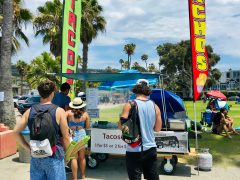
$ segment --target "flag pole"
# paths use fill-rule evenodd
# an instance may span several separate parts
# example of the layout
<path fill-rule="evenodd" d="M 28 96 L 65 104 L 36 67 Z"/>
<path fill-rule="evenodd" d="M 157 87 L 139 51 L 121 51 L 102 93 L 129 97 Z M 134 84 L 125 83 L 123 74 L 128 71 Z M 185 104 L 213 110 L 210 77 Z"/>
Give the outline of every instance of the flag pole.
<path fill-rule="evenodd" d="M 197 117 L 196 112 L 196 103 L 194 99 L 193 103 L 194 107 L 194 120 L 195 134 L 195 148 L 198 155 L 199 146 L 198 145 L 197 130 L 197 122 L 196 119 L 197 119 L 196 115 Z M 199 158 L 197 155 L 197 163 L 198 175 L 199 177 Z"/>
<path fill-rule="evenodd" d="M 192 40 L 193 42 L 192 36 L 193 30 L 192 26 L 193 28 L 192 15 L 192 0 L 188 0 L 189 16 L 190 33 L 190 43 L 192 51 L 191 50 L 192 56 L 191 54 L 192 58 L 192 86 L 193 92 L 192 91 L 193 99 L 194 116 L 194 122 L 195 138 L 195 151 L 197 155 L 197 161 L 198 177 L 199 175 L 199 165 L 198 152 L 199 148 L 198 146 L 197 131 L 197 127 L 196 106 L 195 87 L 194 89 L 194 85 L 195 83 L 194 80 L 195 82 L 194 75 L 194 67 L 193 63 L 194 62 L 193 58 L 194 59 L 193 55 L 194 57 L 193 50 L 193 44 Z"/>

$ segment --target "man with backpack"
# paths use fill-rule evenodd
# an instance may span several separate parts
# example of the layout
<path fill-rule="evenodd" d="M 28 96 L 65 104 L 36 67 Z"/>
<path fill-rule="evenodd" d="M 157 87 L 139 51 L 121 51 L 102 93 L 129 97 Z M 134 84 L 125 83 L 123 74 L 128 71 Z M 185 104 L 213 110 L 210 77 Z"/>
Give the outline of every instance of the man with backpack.
<path fill-rule="evenodd" d="M 52 104 L 51 102 L 54 95 L 55 85 L 52 81 L 47 80 L 40 83 L 38 87 L 38 91 L 41 97 L 41 100 L 39 104 L 33 106 L 24 113 L 21 119 L 17 123 L 14 129 L 16 136 L 20 146 L 21 146 L 31 153 L 30 172 L 30 180 L 45 180 L 49 179 L 54 180 L 66 179 L 64 160 L 64 149 L 66 150 L 70 142 L 68 132 L 68 128 L 66 116 L 65 111 L 57 106 Z M 28 144 L 24 139 L 21 133 L 28 125 L 30 132 L 30 143 Z"/>
<path fill-rule="evenodd" d="M 126 122 L 131 121 L 135 121 L 136 118 L 131 117 L 133 112 L 134 112 L 132 108 L 137 108 L 138 124 L 140 130 L 139 133 L 140 138 L 136 138 L 136 140 L 124 140 L 128 144 L 126 152 L 126 164 L 127 168 L 128 176 L 130 180 L 140 180 L 143 172 L 144 176 L 144 179 L 158 180 L 159 176 L 157 166 L 157 156 L 155 139 L 154 132 L 155 131 L 157 132 L 161 130 L 162 124 L 160 110 L 156 104 L 147 98 L 151 93 L 148 80 L 143 79 L 139 79 L 134 87 L 133 86 L 132 92 L 136 94 L 136 98 L 133 102 L 129 101 L 123 108 L 122 114 L 120 118 L 119 127 L 123 133 L 123 137 L 128 132 L 133 132 L 131 128 L 135 126 L 133 125 L 125 126 Z M 134 105 L 136 102 L 136 106 Z"/>

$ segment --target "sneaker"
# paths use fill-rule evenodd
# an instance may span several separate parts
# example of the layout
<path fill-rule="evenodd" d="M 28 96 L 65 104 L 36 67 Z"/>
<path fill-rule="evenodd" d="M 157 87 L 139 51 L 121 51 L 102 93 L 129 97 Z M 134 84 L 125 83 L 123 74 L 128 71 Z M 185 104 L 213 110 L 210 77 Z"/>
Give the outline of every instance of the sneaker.
<path fill-rule="evenodd" d="M 228 137 L 226 138 L 232 139 L 232 136 L 229 135 L 225 137 Z"/>

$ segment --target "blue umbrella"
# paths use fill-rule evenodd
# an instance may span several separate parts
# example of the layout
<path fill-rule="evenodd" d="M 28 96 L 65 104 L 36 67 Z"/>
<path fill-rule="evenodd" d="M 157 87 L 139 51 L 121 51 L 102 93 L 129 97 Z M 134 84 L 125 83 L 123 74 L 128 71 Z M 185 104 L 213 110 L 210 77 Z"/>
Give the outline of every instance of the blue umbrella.
<path fill-rule="evenodd" d="M 166 90 L 160 89 L 153 89 L 152 92 L 151 96 L 150 94 L 150 99 L 154 101 L 157 104 L 161 111 L 161 116 L 163 121 L 168 120 L 165 118 L 173 117 L 174 113 L 176 112 L 185 111 L 185 109 L 183 101 L 180 97 L 172 92 Z M 164 111 L 166 112 L 166 116 L 164 116 Z"/>

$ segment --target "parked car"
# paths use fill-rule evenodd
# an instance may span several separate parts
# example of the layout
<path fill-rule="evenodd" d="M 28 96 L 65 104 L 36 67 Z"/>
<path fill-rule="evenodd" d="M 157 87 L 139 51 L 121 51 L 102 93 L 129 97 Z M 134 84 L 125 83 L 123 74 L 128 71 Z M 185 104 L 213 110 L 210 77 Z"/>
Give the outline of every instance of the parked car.
<path fill-rule="evenodd" d="M 229 101 L 237 101 L 238 98 L 239 100 L 239 96 L 231 96 L 227 98 Z"/>
<path fill-rule="evenodd" d="M 22 114 L 28 109 L 31 107 L 32 107 L 32 105 L 40 103 L 40 96 L 31 96 L 33 97 L 29 97 L 25 102 L 26 103 L 19 104 L 18 109 L 21 114 Z"/>
<path fill-rule="evenodd" d="M 22 96 L 15 95 L 17 96 L 13 96 L 13 100 L 14 106 L 16 109 L 18 105 L 18 99 Z"/>
<path fill-rule="evenodd" d="M 23 104 L 21 103 L 25 103 L 26 100 L 30 97 L 32 96 L 29 95 L 25 95 L 21 96 L 18 100 L 18 105 Z"/>

